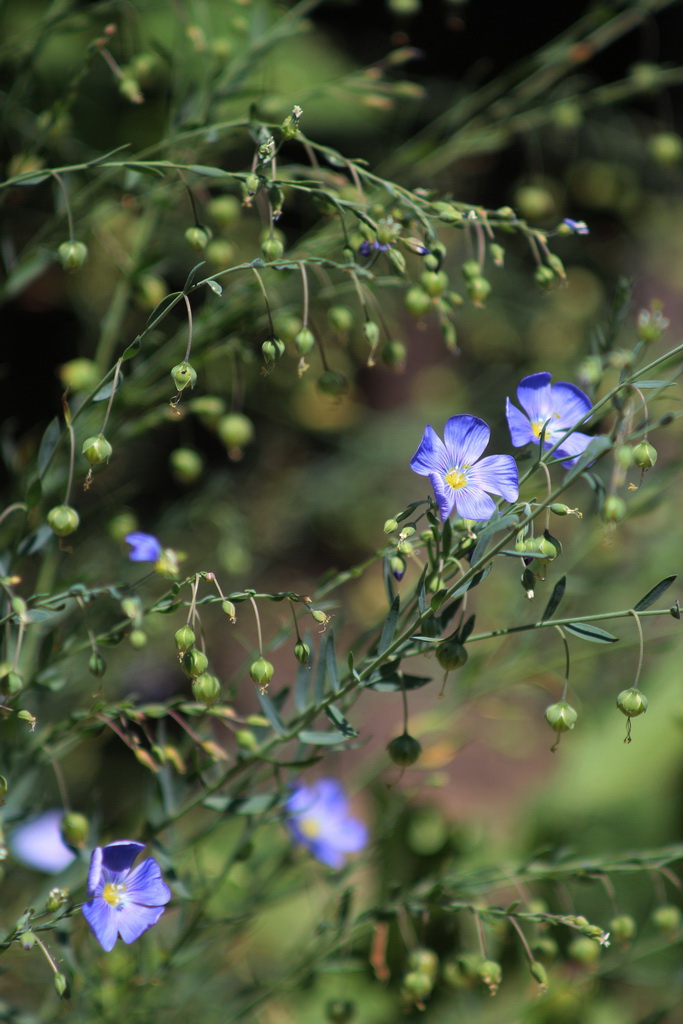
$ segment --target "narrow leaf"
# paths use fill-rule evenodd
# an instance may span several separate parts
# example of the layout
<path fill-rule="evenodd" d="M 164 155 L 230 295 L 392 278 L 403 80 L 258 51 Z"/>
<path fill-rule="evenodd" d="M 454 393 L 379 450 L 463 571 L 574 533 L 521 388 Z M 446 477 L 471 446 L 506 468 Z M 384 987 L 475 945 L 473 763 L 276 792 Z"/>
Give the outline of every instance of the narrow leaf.
<path fill-rule="evenodd" d="M 673 584 L 677 577 L 675 574 L 662 580 L 654 587 L 634 606 L 633 610 L 637 612 L 645 610 L 657 601 L 660 596 Z"/>
<path fill-rule="evenodd" d="M 249 797 L 230 798 L 216 794 L 208 797 L 202 802 L 204 806 L 222 813 L 226 811 L 236 814 L 248 815 L 262 813 L 269 810 L 277 804 L 279 797 L 275 794 L 259 794 Z"/>
<path fill-rule="evenodd" d="M 344 742 L 353 737 L 347 736 L 343 732 L 334 731 L 328 732 L 308 730 L 303 730 L 297 735 L 301 742 L 312 745 L 333 746 Z"/>
<path fill-rule="evenodd" d="M 618 642 L 618 638 L 609 633 L 604 630 L 589 623 L 572 623 L 562 626 L 566 631 L 585 640 L 598 643 L 611 643 Z"/>
<path fill-rule="evenodd" d="M 416 596 L 420 613 L 422 615 L 426 612 L 427 608 L 426 591 L 426 583 L 427 567 L 426 564 L 418 582 L 416 590 Z"/>
<path fill-rule="evenodd" d="M 222 295 L 223 289 L 219 282 L 212 279 L 209 279 L 206 283 L 211 290 L 217 295 Z"/>
<path fill-rule="evenodd" d="M 126 348 L 122 354 L 121 359 L 122 361 L 126 361 L 136 355 L 140 351 L 141 345 L 141 339 L 138 335 Z"/>
<path fill-rule="evenodd" d="M 278 735 L 282 736 L 286 734 L 286 728 L 277 712 L 273 703 L 267 695 L 259 691 L 258 696 L 262 709 L 271 726 Z"/>
<path fill-rule="evenodd" d="M 642 389 L 655 388 L 662 388 L 677 385 L 677 381 L 667 380 L 651 380 L 647 381 L 637 381 L 637 387 Z"/>
<path fill-rule="evenodd" d="M 151 312 L 147 320 L 147 327 L 151 326 L 174 301 L 182 293 L 178 292 L 172 292 L 165 296 Z"/>
<path fill-rule="evenodd" d="M 541 617 L 541 621 L 544 621 L 552 616 L 558 607 L 564 595 L 566 588 L 566 576 L 562 576 L 560 580 L 556 583 L 552 593 L 544 611 Z"/>
<path fill-rule="evenodd" d="M 326 674 L 332 689 L 336 692 L 340 689 L 340 681 L 336 657 L 333 630 L 329 630 L 327 637 L 327 642 L 325 650 L 325 664 Z"/>
<path fill-rule="evenodd" d="M 325 710 L 326 714 L 342 734 L 350 738 L 358 735 L 358 731 L 351 725 L 337 707 L 330 705 Z"/>
<path fill-rule="evenodd" d="M 198 275 L 199 270 L 206 265 L 206 261 L 202 261 L 195 265 L 190 271 L 186 279 L 183 289 L 183 293 L 187 294 L 193 286 Z"/>
<path fill-rule="evenodd" d="M 190 164 L 187 169 L 199 175 L 216 178 L 227 177 L 231 178 L 234 176 L 220 168 L 197 164 Z"/>
<path fill-rule="evenodd" d="M 395 634 L 400 608 L 400 595 L 397 594 L 392 603 L 387 617 L 384 623 L 378 646 L 378 656 L 383 654 L 388 648 L 393 640 Z"/>
<path fill-rule="evenodd" d="M 54 417 L 48 425 L 44 433 L 41 441 L 37 459 L 39 477 L 42 479 L 50 463 L 61 436 L 61 429 L 58 417 Z"/>
<path fill-rule="evenodd" d="M 493 564 L 489 563 L 486 567 L 465 583 L 454 590 L 451 595 L 451 599 L 460 596 L 470 589 L 479 585 L 489 574 L 493 568 Z"/>
<path fill-rule="evenodd" d="M 316 705 L 321 703 L 325 695 L 326 656 L 326 649 L 329 633 L 324 638 L 321 644 L 316 669 L 313 694 L 314 694 L 314 702 Z"/>
<path fill-rule="evenodd" d="M 116 377 L 116 378 L 106 383 L 96 391 L 92 398 L 92 402 L 100 402 L 109 399 L 114 391 L 118 390 L 123 382 L 123 377 L 120 372 Z"/>

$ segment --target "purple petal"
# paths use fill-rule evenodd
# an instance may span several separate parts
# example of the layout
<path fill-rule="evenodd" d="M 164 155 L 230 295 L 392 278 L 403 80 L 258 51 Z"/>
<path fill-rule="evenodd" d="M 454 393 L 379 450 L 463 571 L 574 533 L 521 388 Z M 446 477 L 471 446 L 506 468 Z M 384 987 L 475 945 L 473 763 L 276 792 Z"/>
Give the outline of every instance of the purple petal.
<path fill-rule="evenodd" d="M 520 447 L 529 443 L 538 444 L 538 437 L 535 436 L 532 429 L 530 420 L 512 404 L 508 398 L 506 404 L 506 416 L 511 437 L 511 442 L 513 446 Z"/>
<path fill-rule="evenodd" d="M 87 884 L 87 891 L 90 896 L 94 896 L 98 889 L 102 880 L 102 871 L 103 851 L 101 847 L 96 847 L 93 851 L 91 855 Z"/>
<path fill-rule="evenodd" d="M 324 839 L 320 839 L 309 843 L 309 847 L 313 856 L 322 863 L 336 870 L 340 869 L 344 866 L 345 860 L 344 854 L 335 846 L 331 844 Z"/>
<path fill-rule="evenodd" d="M 475 520 L 488 520 L 496 510 L 494 501 L 479 487 L 470 485 L 457 492 L 456 501 L 457 513 L 461 518 Z"/>
<path fill-rule="evenodd" d="M 169 902 L 172 894 L 169 888 L 161 876 L 161 870 L 156 860 L 149 857 L 130 873 L 126 881 L 127 889 L 126 893 L 127 897 L 132 903 L 154 907 L 161 906 Z"/>
<path fill-rule="evenodd" d="M 119 840 L 111 843 L 102 848 L 102 864 L 103 868 L 115 874 L 128 873 L 139 853 L 145 848 L 144 844 L 135 841 L 125 840 Z"/>
<path fill-rule="evenodd" d="M 297 783 L 293 788 L 291 793 L 285 803 L 286 811 L 291 815 L 297 815 L 309 810 L 313 803 L 315 798 L 311 788 L 301 783 Z"/>
<path fill-rule="evenodd" d="M 82 911 L 95 937 L 105 951 L 110 952 L 115 945 L 118 933 L 117 918 L 118 912 L 108 905 L 100 896 L 82 905 Z"/>
<path fill-rule="evenodd" d="M 156 923 L 164 912 L 164 906 L 143 906 L 133 903 L 125 905 L 121 912 L 115 912 L 116 916 L 115 922 L 118 926 L 118 931 L 124 943 L 130 944 L 139 938 L 142 934 Z"/>
<path fill-rule="evenodd" d="M 555 431 L 573 426 L 587 415 L 592 410 L 592 403 L 586 394 L 572 383 L 560 382 L 550 387 L 550 402 L 554 416 L 553 426 Z"/>
<path fill-rule="evenodd" d="M 71 864 L 77 855 L 63 841 L 60 827 L 64 812 L 59 809 L 51 809 L 13 829 L 9 836 L 9 846 L 13 856 L 16 860 L 33 869 L 51 874 L 58 874 Z"/>
<path fill-rule="evenodd" d="M 456 503 L 456 490 L 446 483 L 442 475 L 431 474 L 430 478 L 439 510 L 441 520 L 444 522 L 448 519 Z"/>
<path fill-rule="evenodd" d="M 514 459 L 507 455 L 495 455 L 482 458 L 469 472 L 469 481 L 476 487 L 488 492 L 500 495 L 508 501 L 512 502 L 517 500 L 519 491 L 518 469 Z"/>
<path fill-rule="evenodd" d="M 451 417 L 445 425 L 444 438 L 449 460 L 448 469 L 455 467 L 470 466 L 481 456 L 489 441 L 490 435 L 490 429 L 484 421 L 471 415 L 462 414 Z"/>
<path fill-rule="evenodd" d="M 422 440 L 410 463 L 410 468 L 419 475 L 431 476 L 433 474 L 445 475 L 449 469 L 449 455 L 445 446 L 431 426 L 427 425 L 424 432 Z"/>
<path fill-rule="evenodd" d="M 554 456 L 558 458 L 567 458 L 563 463 L 564 467 L 569 467 L 575 463 L 588 446 L 593 439 L 593 437 L 577 431 L 570 434 L 554 452 Z"/>
<path fill-rule="evenodd" d="M 162 547 L 159 541 L 152 535 L 141 532 L 134 532 L 129 534 L 125 537 L 125 541 L 133 548 L 129 554 L 129 559 L 133 561 L 145 561 L 156 562 L 162 551 Z"/>
<path fill-rule="evenodd" d="M 315 798 L 316 806 L 327 813 L 337 815 L 343 815 L 348 805 L 348 801 L 343 787 L 338 780 L 331 778 L 320 778 L 311 788 L 315 794 Z"/>
<path fill-rule="evenodd" d="M 358 852 L 367 845 L 369 834 L 367 827 L 361 820 L 349 817 L 337 823 L 336 827 L 327 837 L 331 845 L 344 852 Z"/>
<path fill-rule="evenodd" d="M 546 372 L 542 372 L 522 378 L 517 389 L 517 397 L 520 404 L 527 414 L 530 420 L 544 422 L 551 416 L 550 388 L 551 374 Z"/>

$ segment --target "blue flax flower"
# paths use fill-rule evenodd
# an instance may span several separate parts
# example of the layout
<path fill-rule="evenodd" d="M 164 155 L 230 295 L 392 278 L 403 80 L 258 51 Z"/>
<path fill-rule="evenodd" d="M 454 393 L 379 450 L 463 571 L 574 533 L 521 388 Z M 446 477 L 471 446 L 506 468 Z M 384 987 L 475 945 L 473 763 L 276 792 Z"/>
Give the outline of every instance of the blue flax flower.
<path fill-rule="evenodd" d="M 422 441 L 409 465 L 418 474 L 428 476 L 433 486 L 442 521 L 446 521 L 454 508 L 461 518 L 473 520 L 488 520 L 496 509 L 490 494 L 497 494 L 511 502 L 518 498 L 518 471 L 514 459 L 508 455 L 497 455 L 481 458 L 490 438 L 490 429 L 484 421 L 471 415 L 457 415 L 450 418 L 445 426 L 443 443 L 429 424 L 425 429 Z"/>
<path fill-rule="evenodd" d="M 64 811 L 56 808 L 44 812 L 13 829 L 9 836 L 9 847 L 14 858 L 29 867 L 50 874 L 59 874 L 75 860 L 76 855 L 72 849 L 65 844 L 61 832 L 61 822 L 64 815 Z"/>
<path fill-rule="evenodd" d="M 144 848 L 144 844 L 128 840 L 120 840 L 95 849 L 92 854 L 88 878 L 88 901 L 83 906 L 83 913 L 95 937 L 105 951 L 112 951 L 119 934 L 126 944 L 133 942 L 158 921 L 171 897 L 170 890 L 162 878 L 157 861 L 149 857 L 133 869 L 133 862 Z"/>
<path fill-rule="evenodd" d="M 564 218 L 562 224 L 564 225 L 573 233 L 581 235 L 587 235 L 590 233 L 588 225 L 583 221 L 579 221 L 569 218 Z"/>
<path fill-rule="evenodd" d="M 348 800 L 340 783 L 333 778 L 323 778 L 308 786 L 302 783 L 296 784 L 286 802 L 287 826 L 295 842 L 305 845 L 317 860 L 335 869 L 343 867 L 346 854 L 360 851 L 368 842 L 368 830 L 364 823 L 349 815 Z"/>
<path fill-rule="evenodd" d="M 132 532 L 125 537 L 125 541 L 131 546 L 131 551 L 129 557 L 131 561 L 150 562 L 156 562 L 159 558 L 162 552 L 162 546 L 158 540 L 152 535 L 142 532 Z"/>
<path fill-rule="evenodd" d="M 542 372 L 523 378 L 517 389 L 517 399 L 524 410 L 524 414 L 507 399 L 506 414 L 513 446 L 518 447 L 531 443 L 538 445 L 541 433 L 545 425 L 544 449 L 552 448 L 566 431 L 583 419 L 592 409 L 591 401 L 583 391 L 571 383 L 561 382 L 551 385 L 551 373 Z M 565 438 L 553 454 L 565 460 L 562 464 L 567 468 L 577 461 L 592 439 L 589 435 L 575 431 Z"/>

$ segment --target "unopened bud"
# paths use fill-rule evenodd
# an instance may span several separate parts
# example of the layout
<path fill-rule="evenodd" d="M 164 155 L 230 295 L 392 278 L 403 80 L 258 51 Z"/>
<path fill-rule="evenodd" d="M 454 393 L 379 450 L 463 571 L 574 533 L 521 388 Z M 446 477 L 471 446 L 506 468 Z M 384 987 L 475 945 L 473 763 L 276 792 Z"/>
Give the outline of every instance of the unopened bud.
<path fill-rule="evenodd" d="M 559 733 L 573 729 L 578 717 L 577 711 L 566 701 L 562 700 L 547 707 L 545 711 L 545 718 L 549 726 L 555 731 Z"/>
<path fill-rule="evenodd" d="M 683 920 L 683 914 L 678 906 L 671 904 L 663 904 L 654 910 L 651 917 L 652 923 L 657 930 L 669 938 L 673 938 L 679 934 Z"/>
<path fill-rule="evenodd" d="M 413 286 L 406 291 L 404 298 L 404 304 L 408 312 L 414 317 L 419 318 L 426 314 L 432 307 L 432 300 L 429 294 L 422 288 L 417 286 Z"/>
<path fill-rule="evenodd" d="M 273 236 L 267 238 L 262 242 L 261 247 L 262 253 L 265 259 L 269 261 L 273 261 L 279 259 L 284 254 L 284 243 L 278 238 Z"/>
<path fill-rule="evenodd" d="M 54 975 L 54 985 L 58 995 L 64 1000 L 68 1000 L 70 997 L 70 988 L 66 976 L 60 972 L 56 972 Z"/>
<path fill-rule="evenodd" d="M 196 640 L 196 636 L 190 625 L 186 625 L 179 628 L 175 633 L 174 639 L 178 650 L 180 654 L 185 654 L 188 650 L 194 646 Z"/>
<path fill-rule="evenodd" d="M 399 525 L 397 519 L 388 519 L 385 523 L 383 529 L 384 533 L 388 535 L 393 532 L 397 529 Z"/>
<path fill-rule="evenodd" d="M 194 449 L 184 447 L 174 449 L 169 456 L 170 467 L 175 480 L 182 485 L 188 486 L 195 482 L 201 475 L 204 467 L 202 456 Z"/>
<path fill-rule="evenodd" d="M 631 915 L 625 914 L 620 914 L 612 918 L 607 927 L 610 934 L 616 940 L 624 944 L 630 942 L 635 936 L 637 928 L 635 920 Z"/>
<path fill-rule="evenodd" d="M 78 529 L 80 519 L 78 514 L 75 509 L 67 505 L 60 505 L 52 508 L 47 514 L 47 523 L 56 535 L 62 537 L 70 535 Z"/>
<path fill-rule="evenodd" d="M 619 709 L 626 717 L 631 718 L 636 717 L 646 712 L 648 707 L 648 700 L 642 692 L 635 687 L 631 687 L 620 692 L 616 702 Z"/>
<path fill-rule="evenodd" d="M 223 600 L 221 606 L 222 610 L 229 618 L 232 623 L 236 623 L 236 610 L 235 606 L 233 602 L 229 600 Z"/>
<path fill-rule="evenodd" d="M 260 688 L 265 688 L 272 678 L 274 673 L 274 666 L 261 655 L 250 665 L 249 672 L 252 679 Z"/>
<path fill-rule="evenodd" d="M 186 651 L 183 656 L 181 664 L 184 672 L 190 678 L 196 678 L 205 672 L 208 666 L 208 657 L 201 651 L 193 648 Z"/>
<path fill-rule="evenodd" d="M 28 930 L 22 933 L 19 937 L 19 941 L 24 951 L 30 951 L 36 943 L 36 936 L 32 931 Z"/>
<path fill-rule="evenodd" d="M 201 252 L 206 248 L 210 240 L 210 232 L 205 228 L 198 226 L 193 226 L 186 229 L 184 236 L 189 247 L 194 251 Z"/>
<path fill-rule="evenodd" d="M 603 521 L 609 523 L 616 523 L 622 521 L 626 514 L 626 505 L 622 498 L 617 495 L 608 495 L 605 499 L 601 514 Z"/>
<path fill-rule="evenodd" d="M 82 453 L 86 458 L 90 465 L 99 465 L 108 462 L 113 450 L 112 446 L 103 434 L 99 434 L 88 438 L 83 442 L 82 449 Z"/>
<path fill-rule="evenodd" d="M 467 292 L 474 306 L 479 307 L 483 306 L 491 291 L 492 287 L 489 281 L 483 277 L 479 276 L 471 279 L 467 283 Z"/>
<path fill-rule="evenodd" d="M 144 630 L 140 629 L 132 629 L 128 636 L 128 641 L 131 647 L 137 650 L 144 648 L 148 641 L 148 637 Z"/>
<path fill-rule="evenodd" d="M 59 259 L 61 264 L 64 269 L 70 272 L 74 272 L 82 267 L 88 255 L 88 248 L 84 243 L 77 241 L 66 241 L 59 246 L 58 253 Z"/>
<path fill-rule="evenodd" d="M 327 314 L 328 320 L 333 329 L 344 335 L 348 334 L 352 329 L 354 322 L 354 317 L 353 313 L 349 307 L 342 305 L 333 305 L 328 310 Z"/>
<path fill-rule="evenodd" d="M 305 666 L 309 664 L 311 652 L 310 646 L 306 643 L 304 641 L 298 640 L 295 645 L 294 650 L 295 658 L 300 664 Z"/>
<path fill-rule="evenodd" d="M 84 849 L 88 841 L 89 827 L 89 821 L 84 815 L 77 812 L 68 812 L 63 816 L 60 826 L 61 834 L 66 844 L 77 849 Z"/>
<path fill-rule="evenodd" d="M 196 701 L 203 703 L 209 706 L 215 703 L 219 698 L 221 694 L 221 684 L 219 679 L 214 675 L 205 672 L 192 680 L 192 692 Z"/>
<path fill-rule="evenodd" d="M 502 967 L 498 962 L 490 960 L 484 960 L 479 964 L 478 971 L 479 980 L 489 989 L 489 992 L 492 996 L 496 994 L 502 980 Z"/>
<path fill-rule="evenodd" d="M 547 988 L 547 973 L 543 964 L 536 960 L 530 962 L 530 970 L 533 977 L 543 988 Z"/>
<path fill-rule="evenodd" d="M 294 341 L 295 347 L 298 355 L 302 357 L 308 355 L 313 348 L 315 343 L 315 338 L 312 331 L 307 328 L 302 328 L 296 335 Z"/>
<path fill-rule="evenodd" d="M 412 1003 L 420 1003 L 431 994 L 434 983 L 431 977 L 423 971 L 410 971 L 402 978 L 401 993 L 403 999 Z"/>
<path fill-rule="evenodd" d="M 95 677 L 100 678 L 106 673 L 106 663 L 102 656 L 97 652 L 93 651 L 90 656 L 88 666 L 89 670 Z"/>
<path fill-rule="evenodd" d="M 232 412 L 220 418 L 217 425 L 217 433 L 222 443 L 230 450 L 240 450 L 254 439 L 254 424 L 244 413 Z"/>
<path fill-rule="evenodd" d="M 648 441 L 642 441 L 633 448 L 633 461 L 636 466 L 644 470 L 651 468 L 656 464 L 658 452 Z"/>
<path fill-rule="evenodd" d="M 46 910 L 51 913 L 57 910 L 67 902 L 69 897 L 69 891 L 66 889 L 57 887 L 50 890 L 46 903 Z"/>

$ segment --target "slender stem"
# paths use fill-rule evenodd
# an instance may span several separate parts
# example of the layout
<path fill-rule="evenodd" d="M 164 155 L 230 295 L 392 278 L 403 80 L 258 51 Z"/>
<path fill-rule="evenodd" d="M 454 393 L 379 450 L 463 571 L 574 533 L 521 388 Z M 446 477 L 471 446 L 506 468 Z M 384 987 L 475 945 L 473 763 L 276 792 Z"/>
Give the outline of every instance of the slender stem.
<path fill-rule="evenodd" d="M 630 608 L 629 613 L 635 620 L 637 626 L 639 637 L 639 657 L 633 686 L 637 689 L 642 668 L 644 653 L 644 643 L 643 632 L 639 617 L 640 613 Z"/>
<path fill-rule="evenodd" d="M 122 363 L 121 358 L 115 363 L 111 395 L 110 395 L 101 430 L 101 434 L 105 434 L 106 429 L 113 405 L 114 398 L 117 390 L 118 380 Z"/>
<path fill-rule="evenodd" d="M 263 647 L 261 626 L 258 608 L 253 596 L 250 595 L 249 600 L 253 608 L 256 622 L 259 654 L 263 657 Z"/>
<path fill-rule="evenodd" d="M 74 229 L 72 212 L 67 191 L 61 176 L 56 171 L 52 175 L 57 182 L 61 190 L 65 205 L 68 226 L 69 234 L 69 241 L 74 242 Z"/>
<path fill-rule="evenodd" d="M 275 338 L 276 334 L 272 317 L 271 309 L 266 289 L 260 274 L 255 267 L 251 266 L 250 268 L 256 277 L 264 299 L 265 305 L 270 327 L 271 336 Z"/>
<path fill-rule="evenodd" d="M 189 362 L 192 348 L 193 332 L 193 321 L 191 305 L 187 294 L 183 293 L 183 297 L 186 307 L 188 322 L 188 338 L 186 350 L 184 358 L 184 362 Z"/>
<path fill-rule="evenodd" d="M 556 622 L 554 625 L 561 637 L 564 645 L 565 653 L 565 677 L 562 696 L 562 700 L 565 702 L 567 695 L 570 666 L 570 659 L 569 648 L 565 634 L 561 627 Z"/>
<path fill-rule="evenodd" d="M 570 625 L 577 623 L 584 623 L 624 618 L 634 614 L 633 609 L 621 610 L 623 611 L 601 613 L 554 620 L 546 620 L 473 635 L 468 638 L 468 643 L 489 639 L 514 633 L 550 627 Z M 669 608 L 660 610 L 650 610 L 637 613 L 637 616 L 670 615 Z"/>

